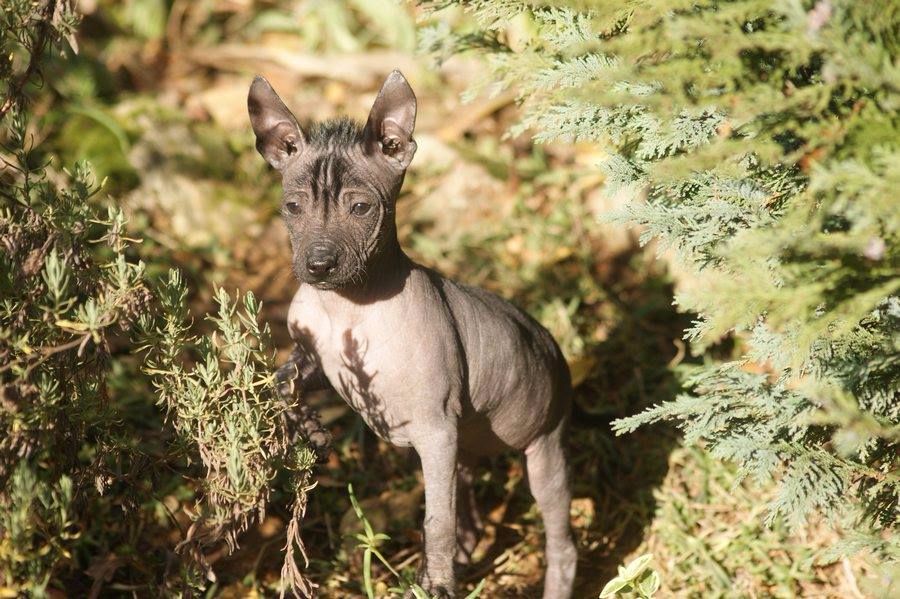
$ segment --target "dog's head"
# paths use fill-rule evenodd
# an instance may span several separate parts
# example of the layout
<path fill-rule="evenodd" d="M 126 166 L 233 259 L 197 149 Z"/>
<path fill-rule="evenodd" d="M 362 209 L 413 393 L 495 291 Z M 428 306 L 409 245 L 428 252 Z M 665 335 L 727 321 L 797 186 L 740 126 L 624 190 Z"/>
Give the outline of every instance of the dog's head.
<path fill-rule="evenodd" d="M 249 91 L 248 108 L 257 148 L 267 162 L 281 173 L 283 184 L 282 212 L 291 238 L 294 271 L 300 280 L 324 289 L 338 289 L 362 283 L 368 276 L 367 266 L 383 251 L 396 241 L 394 214 L 395 201 L 417 146 L 412 137 L 416 115 L 416 97 L 401 72 L 394 70 L 386 79 L 363 126 L 346 119 L 328 121 L 314 125 L 304 132 L 291 112 L 264 77 L 255 77 Z"/>

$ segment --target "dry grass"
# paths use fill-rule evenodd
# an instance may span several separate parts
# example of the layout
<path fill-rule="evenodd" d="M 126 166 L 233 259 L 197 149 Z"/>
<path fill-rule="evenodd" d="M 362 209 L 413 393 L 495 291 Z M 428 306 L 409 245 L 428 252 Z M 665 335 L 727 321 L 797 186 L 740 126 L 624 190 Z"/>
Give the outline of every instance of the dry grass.
<path fill-rule="evenodd" d="M 860 558 L 818 565 L 817 556 L 838 540 L 837 533 L 824 521 L 813 522 L 807 529 L 793 534 L 779 524 L 767 529 L 762 523 L 769 501 L 774 498 L 774 490 L 748 482 L 738 483 L 734 470 L 716 462 L 702 450 L 694 448 L 679 448 L 670 454 L 668 475 L 654 494 L 658 507 L 644 539 L 635 554 L 652 552 L 663 581 L 662 595 L 677 597 L 794 597 L 839 598 L 864 597 L 863 589 L 874 590 L 870 567 Z"/>

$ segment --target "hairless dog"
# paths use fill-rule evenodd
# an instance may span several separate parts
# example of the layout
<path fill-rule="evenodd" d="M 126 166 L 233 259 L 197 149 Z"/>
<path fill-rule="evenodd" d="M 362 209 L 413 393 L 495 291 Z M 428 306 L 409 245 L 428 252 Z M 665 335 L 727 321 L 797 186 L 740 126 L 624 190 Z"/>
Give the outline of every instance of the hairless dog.
<path fill-rule="evenodd" d="M 577 558 L 569 521 L 571 497 L 564 446 L 571 401 L 570 373 L 561 351 L 549 332 L 524 312 L 491 293 L 454 282 L 412 261 L 400 248 L 395 223 L 395 203 L 416 148 L 413 133 L 416 116 L 416 97 L 403 75 L 395 70 L 385 80 L 364 126 L 345 119 L 326 121 L 304 130 L 267 81 L 258 76 L 249 88 L 248 107 L 259 153 L 283 176 L 282 213 L 290 235 L 293 269 L 301 284 L 289 308 L 288 326 L 297 346 L 292 356 L 303 390 L 332 387 L 380 437 L 398 446 L 412 446 L 421 460 L 425 484 L 424 557 L 418 582 L 437 597 L 455 597 L 455 561 L 466 561 L 477 543 L 480 524 L 471 488 L 473 463 L 480 457 L 511 449 L 525 452 L 529 486 L 542 514 L 546 533 L 546 565 L 543 599 L 565 599 L 571 596 Z"/>

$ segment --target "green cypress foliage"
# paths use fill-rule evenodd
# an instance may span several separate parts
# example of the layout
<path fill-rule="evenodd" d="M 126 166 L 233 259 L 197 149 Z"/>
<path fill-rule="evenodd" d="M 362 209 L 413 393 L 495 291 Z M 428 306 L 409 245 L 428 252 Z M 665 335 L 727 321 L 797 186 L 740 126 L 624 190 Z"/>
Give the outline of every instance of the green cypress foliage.
<path fill-rule="evenodd" d="M 602 143 L 610 153 L 602 163 L 607 191 L 627 199 L 614 221 L 641 225 L 643 242 L 656 239 L 661 250 L 671 248 L 687 272 L 676 299 L 679 308 L 698 316 L 685 335 L 703 364 L 687 369 L 686 392 L 677 399 L 613 424 L 619 434 L 662 419 L 677 423 L 689 444 L 702 441 L 713 455 L 739 464 L 742 475 L 777 481 L 781 489 L 769 514 L 801 526 L 813 509 L 839 518 L 853 531 L 843 549 L 870 548 L 897 560 L 898 547 L 892 533 L 900 510 L 900 251 L 897 243 L 900 232 L 900 122 L 898 118 L 900 5 L 892 1 L 820 0 L 816 2 L 758 0 L 535 3 L 477 0 L 425 4 L 432 10 L 454 5 L 472 16 L 475 26 L 430 25 L 421 37 L 424 48 L 440 57 L 472 48 L 485 52 L 495 75 L 491 90 L 516 89 L 524 113 L 517 131 L 532 130 L 537 140 L 586 140 Z"/>

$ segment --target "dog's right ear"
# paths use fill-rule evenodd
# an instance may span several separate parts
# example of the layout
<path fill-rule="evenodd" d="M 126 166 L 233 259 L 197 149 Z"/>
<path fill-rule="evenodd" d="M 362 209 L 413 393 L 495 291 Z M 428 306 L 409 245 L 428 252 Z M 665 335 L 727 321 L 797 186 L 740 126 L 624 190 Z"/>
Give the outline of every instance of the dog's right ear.
<path fill-rule="evenodd" d="M 301 153 L 306 142 L 303 134 L 295 118 L 265 78 L 256 75 L 250 88 L 248 96 L 248 108 L 250 120 L 256 137 L 256 148 L 271 166 L 281 171 Z"/>

